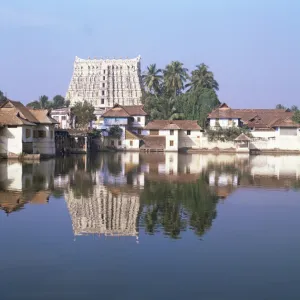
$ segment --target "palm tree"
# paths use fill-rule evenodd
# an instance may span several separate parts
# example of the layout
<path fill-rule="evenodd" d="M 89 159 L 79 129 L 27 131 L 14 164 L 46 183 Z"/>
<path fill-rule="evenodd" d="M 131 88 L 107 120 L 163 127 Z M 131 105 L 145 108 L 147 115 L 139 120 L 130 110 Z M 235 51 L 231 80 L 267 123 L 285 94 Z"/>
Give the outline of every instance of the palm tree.
<path fill-rule="evenodd" d="M 208 70 L 208 66 L 203 63 L 201 64 L 196 66 L 196 70 L 192 71 L 191 82 L 185 86 L 191 88 L 188 90 L 196 90 L 199 88 L 206 88 L 210 89 L 219 90 L 219 86 L 218 82 L 214 79 L 214 73 Z"/>
<path fill-rule="evenodd" d="M 173 61 L 168 65 L 167 65 L 165 70 L 164 71 L 164 76 L 165 86 L 167 90 L 168 91 L 174 93 L 175 97 L 184 87 L 184 84 L 189 77 L 187 71 L 188 73 L 188 69 L 184 68 L 182 63 L 178 61 Z"/>
<path fill-rule="evenodd" d="M 154 92 L 158 94 L 160 92 L 160 88 L 162 79 L 162 75 L 159 75 L 163 72 L 162 71 L 161 69 L 157 69 L 156 64 L 151 64 L 151 65 L 147 67 L 147 72 L 145 72 L 142 76 L 143 83 L 146 88 L 151 92 Z"/>
<path fill-rule="evenodd" d="M 39 101 L 41 109 L 47 109 L 49 106 L 48 97 L 46 95 L 42 95 L 41 97 L 40 95 Z"/>

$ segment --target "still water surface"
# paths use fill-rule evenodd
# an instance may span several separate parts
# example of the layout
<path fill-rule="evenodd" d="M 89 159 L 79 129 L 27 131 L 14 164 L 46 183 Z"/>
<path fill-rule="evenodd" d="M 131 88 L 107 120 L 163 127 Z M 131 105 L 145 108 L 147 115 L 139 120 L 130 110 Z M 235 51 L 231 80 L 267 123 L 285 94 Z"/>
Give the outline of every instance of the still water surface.
<path fill-rule="evenodd" d="M 179 155 L 175 153 L 158 154 L 118 153 L 114 154 L 100 154 L 94 157 L 78 156 L 35 163 L 0 162 L 0 254 L 0 295 L 2 300 L 19 299 L 208 299 L 300 299 L 300 156 L 266 156 L 206 155 L 197 154 Z"/>

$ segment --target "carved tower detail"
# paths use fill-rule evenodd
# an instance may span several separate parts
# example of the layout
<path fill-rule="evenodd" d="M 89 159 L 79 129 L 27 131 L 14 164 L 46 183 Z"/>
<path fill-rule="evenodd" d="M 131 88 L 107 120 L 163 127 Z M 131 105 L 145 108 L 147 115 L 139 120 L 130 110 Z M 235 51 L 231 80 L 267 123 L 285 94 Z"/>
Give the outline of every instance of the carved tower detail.
<path fill-rule="evenodd" d="M 142 93 L 141 86 L 140 55 L 136 58 L 132 59 L 81 59 L 77 57 L 75 59 L 73 73 L 71 81 L 65 99 L 70 100 L 71 106 L 78 102 L 88 101 L 95 107 L 99 109 L 103 109 L 111 107 L 117 103 L 121 105 L 140 105 Z"/>

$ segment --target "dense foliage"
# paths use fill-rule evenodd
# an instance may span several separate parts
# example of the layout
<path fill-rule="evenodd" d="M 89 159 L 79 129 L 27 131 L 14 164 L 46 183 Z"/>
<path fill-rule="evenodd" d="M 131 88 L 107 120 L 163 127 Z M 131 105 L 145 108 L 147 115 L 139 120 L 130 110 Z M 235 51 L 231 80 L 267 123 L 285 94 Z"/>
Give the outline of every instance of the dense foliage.
<path fill-rule="evenodd" d="M 0 90 L 0 101 L 6 100 L 6 98 L 3 92 Z"/>
<path fill-rule="evenodd" d="M 36 100 L 31 102 L 27 104 L 27 107 L 35 109 L 55 109 L 64 107 L 68 107 L 70 104 L 70 102 L 65 100 L 65 99 L 63 96 L 59 95 L 54 96 L 52 100 L 49 100 L 48 96 L 44 95 L 43 95 L 39 97 L 39 100 Z"/>
<path fill-rule="evenodd" d="M 220 88 L 212 73 L 205 64 L 200 64 L 189 75 L 187 70 L 180 61 L 174 61 L 166 66 L 164 70 L 158 69 L 155 64 L 150 65 L 142 76 L 145 92 L 143 96 L 144 109 L 149 113 L 151 119 L 167 119 L 171 120 L 178 119 L 185 119 L 198 120 L 200 126 L 205 127 L 206 123 L 207 114 L 220 104 L 216 91 Z"/>
<path fill-rule="evenodd" d="M 94 114 L 94 109 L 93 105 L 86 101 L 82 102 L 77 102 L 71 109 L 72 116 L 75 117 L 75 121 L 76 127 L 84 128 L 88 126 L 91 121 L 96 120 L 96 118 Z"/>
<path fill-rule="evenodd" d="M 117 125 L 113 125 L 115 126 L 111 126 L 108 133 L 110 137 L 116 138 L 119 139 L 121 138 L 123 132 L 122 128 Z"/>

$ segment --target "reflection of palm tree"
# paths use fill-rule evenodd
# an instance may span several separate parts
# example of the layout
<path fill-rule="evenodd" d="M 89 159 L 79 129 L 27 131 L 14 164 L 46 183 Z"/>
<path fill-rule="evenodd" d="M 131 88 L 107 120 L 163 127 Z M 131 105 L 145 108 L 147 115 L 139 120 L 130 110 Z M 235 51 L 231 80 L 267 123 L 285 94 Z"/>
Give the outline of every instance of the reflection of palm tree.
<path fill-rule="evenodd" d="M 145 231 L 150 234 L 153 234 L 157 231 L 163 230 L 165 234 L 173 238 L 179 238 L 181 230 L 186 230 L 187 226 L 193 229 L 197 235 L 201 236 L 209 229 L 213 221 L 216 217 L 216 206 L 218 198 L 209 188 L 204 177 L 202 177 L 195 183 L 173 183 L 147 182 L 144 190 L 141 196 L 141 201 L 145 206 L 144 211 L 141 215 L 141 224 L 145 227 Z"/>

